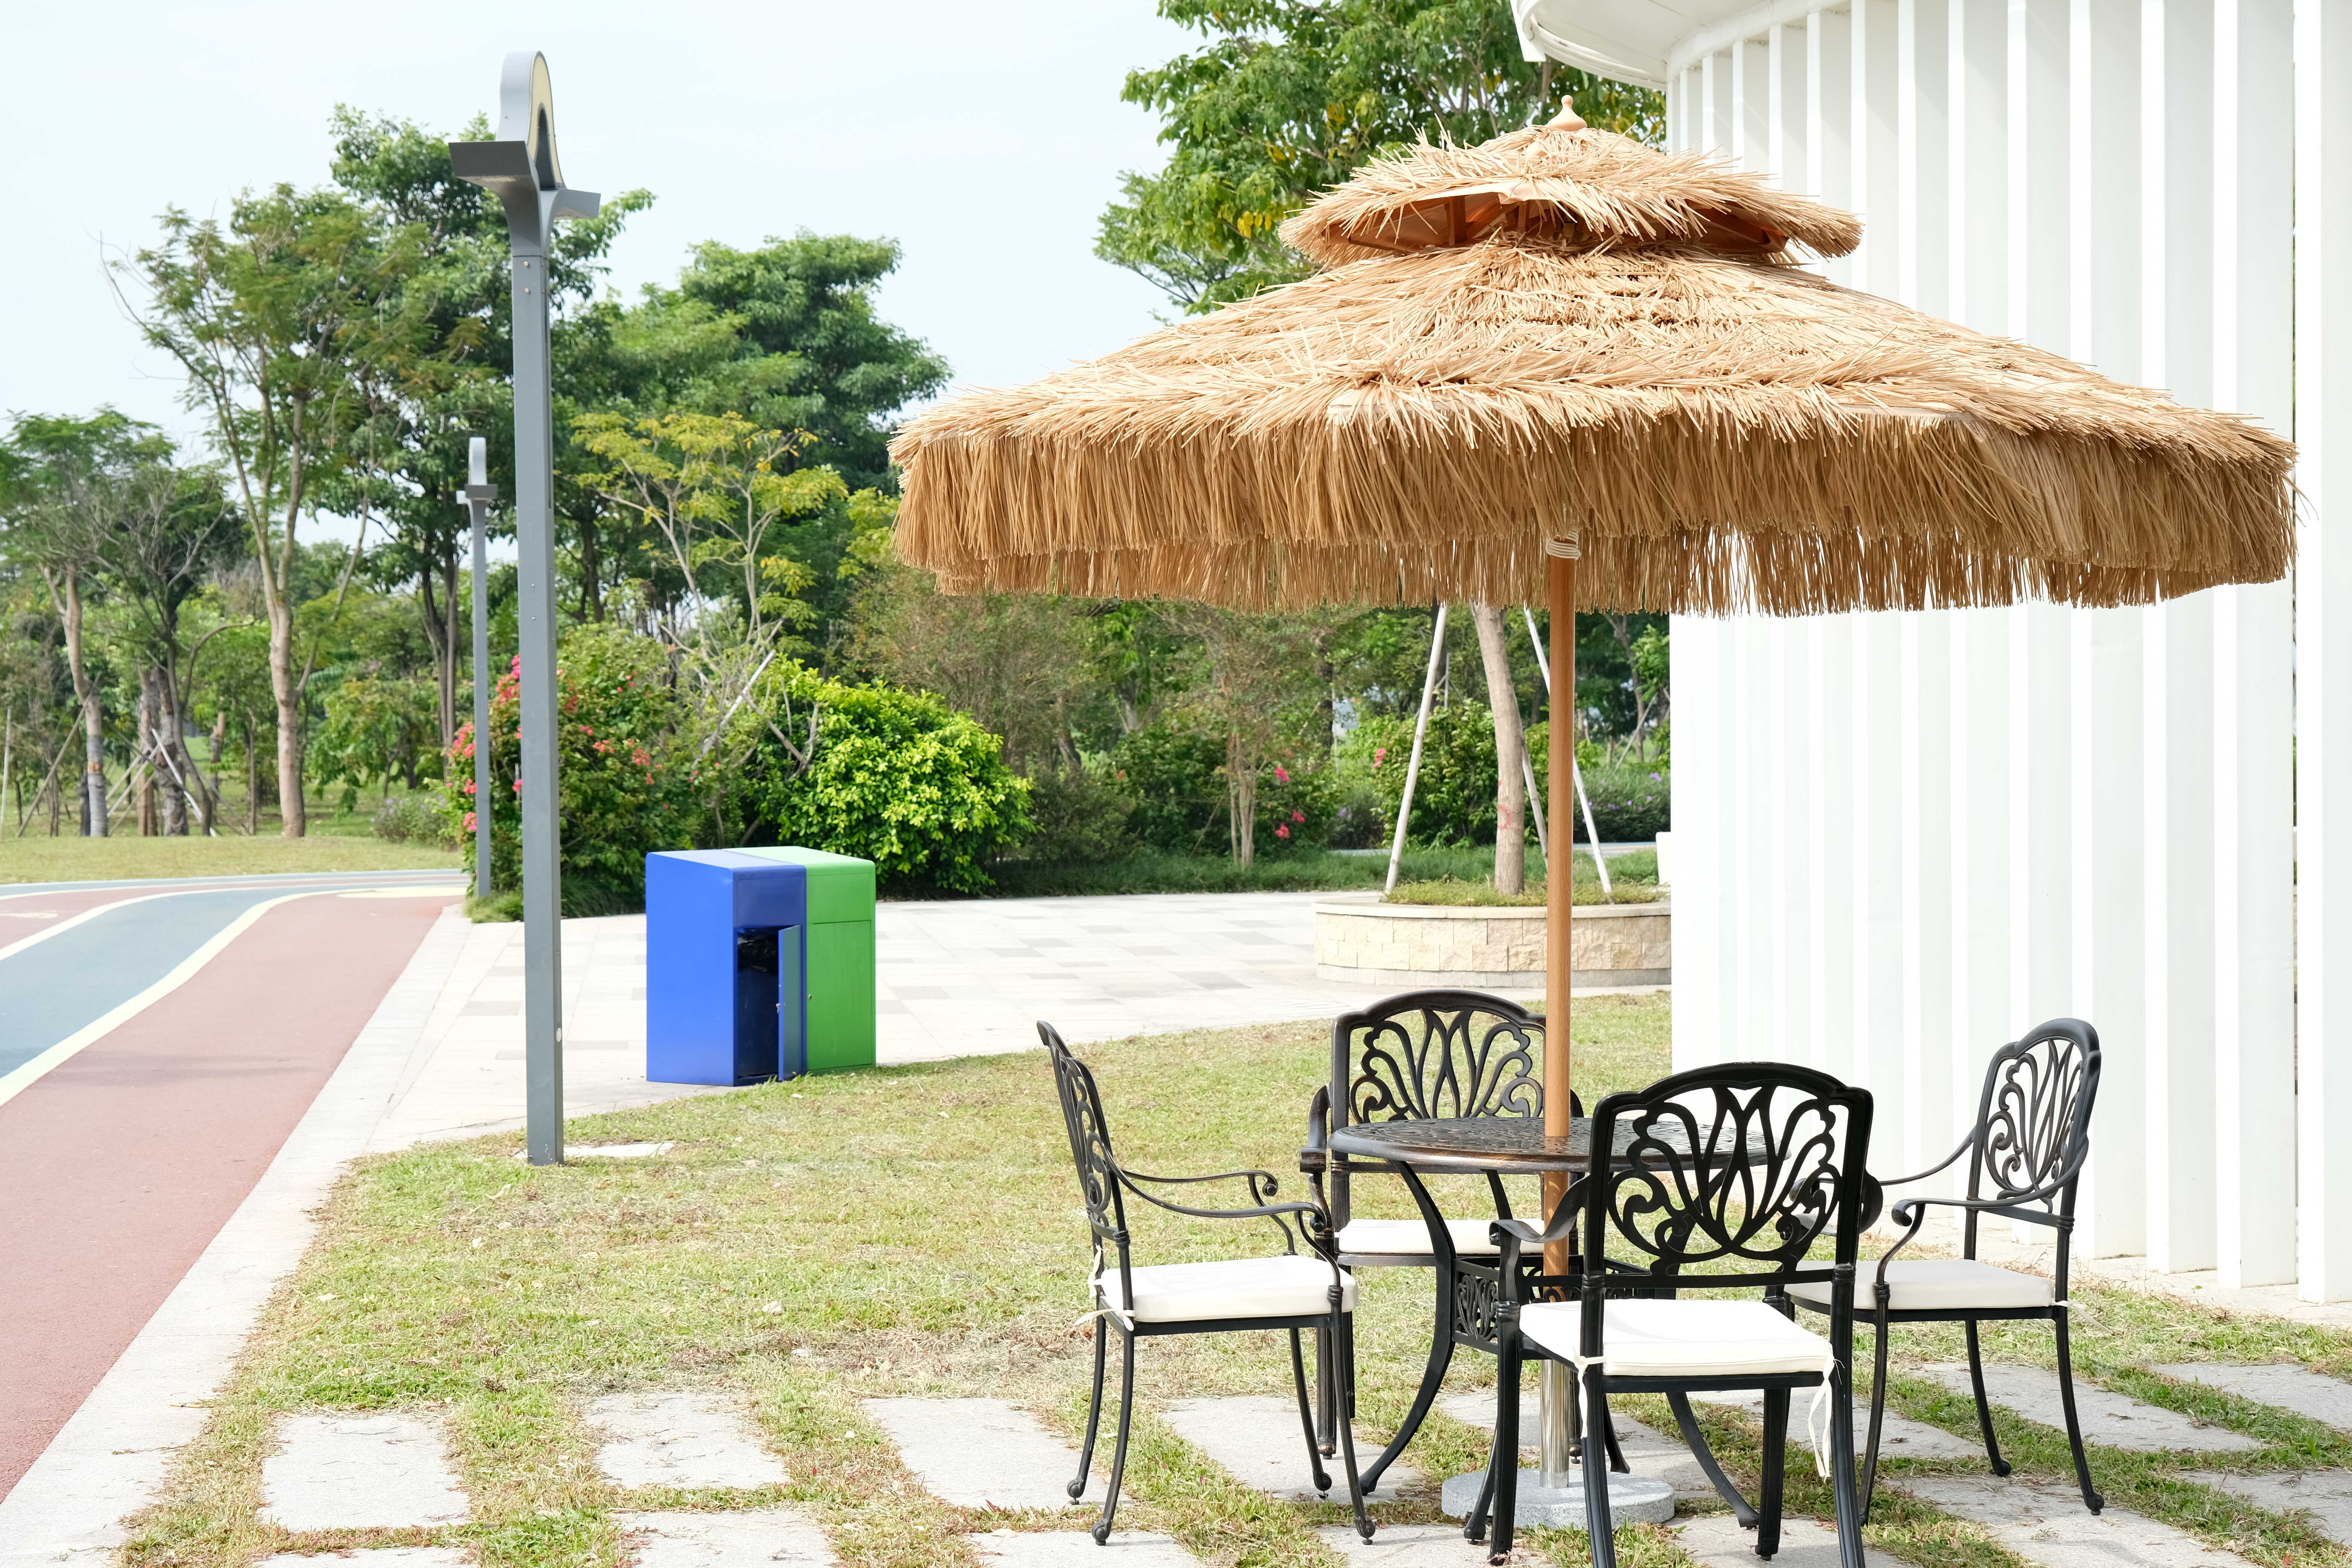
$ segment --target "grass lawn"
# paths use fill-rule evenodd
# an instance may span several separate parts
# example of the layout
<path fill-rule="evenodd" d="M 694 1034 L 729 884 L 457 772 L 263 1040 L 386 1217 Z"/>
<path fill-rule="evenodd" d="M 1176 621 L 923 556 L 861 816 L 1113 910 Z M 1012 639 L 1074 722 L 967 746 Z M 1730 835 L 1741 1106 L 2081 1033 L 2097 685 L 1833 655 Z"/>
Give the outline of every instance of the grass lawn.
<path fill-rule="evenodd" d="M 843 1074 L 575 1121 L 572 1141 L 676 1139 L 667 1157 L 534 1171 L 515 1161 L 519 1134 L 430 1146 L 362 1162 L 325 1208 L 320 1241 L 276 1300 L 200 1440 L 176 1458 L 161 1501 L 133 1523 L 130 1568 L 242 1568 L 273 1551 L 441 1542 L 467 1547 L 487 1568 L 607 1568 L 620 1562 L 617 1511 L 792 1503 L 824 1522 L 844 1563 L 867 1568 L 974 1564 L 967 1531 L 1072 1526 L 1070 1516 L 980 1514 L 942 1504 L 915 1484 L 857 1401 L 902 1394 L 1011 1398 L 1076 1437 L 1087 1372 L 1085 1227 L 1045 1061 L 1035 1053 Z M 1289 1176 L 1327 1035 L 1307 1024 L 1195 1033 L 1087 1047 L 1121 1150 L 1138 1169 L 1175 1173 L 1257 1164 Z M 1309 1529 L 1344 1518 L 1338 1506 L 1277 1503 L 1233 1482 L 1153 1414 L 1174 1396 L 1288 1393 L 1287 1354 L 1273 1334 L 1147 1342 L 1139 1352 L 1140 1411 L 1121 1525 L 1172 1532 L 1209 1564 L 1337 1564 Z M 274 1417 L 288 1411 L 394 1408 L 425 1412 L 445 1422 L 477 1522 L 446 1531 L 293 1536 L 257 1522 L 260 1472 Z M 2263 1450 L 2199 1462 L 2256 1469 L 2352 1464 L 2352 1442 L 2319 1426 L 2135 1369 L 2154 1361 L 2299 1359 L 2333 1373 L 2352 1371 L 2352 1334 L 2270 1323 L 2090 1286 L 2074 1318 L 2084 1371 L 2114 1387 L 2263 1437 Z M 722 1387 L 743 1398 L 793 1478 L 756 1492 L 621 1493 L 599 1476 L 581 1408 L 610 1390 Z M 2101 1451 L 2094 1462 L 2109 1498 L 2272 1564 L 2343 1563 L 2347 1556 L 2309 1528 L 2178 1479 L 2179 1460 Z M 1426 1348 L 1427 1273 L 1366 1269 L 1361 1279 L 1362 1427 L 1385 1431 L 1401 1416 Z M 1601 998 L 1578 1007 L 1579 1088 L 1588 1098 L 1654 1079 L 1667 1067 L 1666 1001 Z M 1874 1541 L 1927 1568 L 2017 1564 L 1981 1531 L 1884 1492 Z M 1187 1221 L 1156 1212 L 1135 1219 L 1140 1261 L 1241 1254 L 1273 1238 L 1267 1225 Z M 1432 1480 L 1477 1466 L 1481 1435 L 1433 1415 L 1411 1458 Z M 2021 1476 L 2066 1478 L 2063 1439 L 2009 1419 L 2001 1436 Z M 1906 1371 L 1894 1384 L 1902 1411 L 1966 1434 L 1972 1408 Z M 1707 1414 L 1727 1463 L 1754 1479 L 1757 1435 L 1735 1411 Z M 1685 1562 L 1661 1528 L 1622 1532 L 1628 1568 Z M 1958 1355 L 1958 1335 L 1913 1330 L 1900 1342 L 1901 1367 Z M 1998 1359 L 2047 1363 L 2047 1329 L 1990 1334 Z M 1828 1495 L 1806 1466 L 1791 1465 L 1791 1512 L 1827 1515 Z M 1359 1212 L 1409 1214 L 1396 1184 L 1360 1181 Z M 1563 1531 L 1538 1542 L 1557 1563 L 1582 1562 L 1580 1536 Z M 1381 1507 L 1387 1521 L 1436 1521 L 1433 1500 Z M 1491 1379 L 1492 1362 L 1465 1352 L 1453 1376 L 1464 1387 Z M 1627 1414 L 1664 1426 L 1663 1405 L 1633 1400 Z M 1964 1470 L 1970 1467 L 1896 1460 L 1889 1469 Z"/>
<path fill-rule="evenodd" d="M 296 840 L 224 834 L 219 837 L 33 837 L 0 839 L 0 883 L 15 883 L 246 875 L 276 872 L 329 872 L 420 868 L 459 868 L 459 855 L 428 845 L 391 843 L 370 837 L 345 837 L 319 832 L 314 819 L 312 837 Z"/>
<path fill-rule="evenodd" d="M 1008 860 L 991 867 L 996 898 L 1096 894 L 1234 891 L 1358 890 L 1381 888 L 1386 879 L 1388 855 L 1310 851 L 1262 855 L 1250 868 L 1238 867 L 1226 857 L 1144 851 L 1115 860 L 1088 863 Z M 1402 860 L 1400 883 L 1441 884 L 1492 882 L 1493 849 L 1486 847 L 1407 849 Z M 1610 858 L 1612 879 L 1655 883 L 1655 852 L 1644 849 Z M 1600 901 L 1599 885 L 1589 850 L 1579 850 L 1574 862 L 1579 901 Z M 1543 859 L 1530 843 L 1528 858 L 1528 875 L 1541 877 Z M 1590 882 L 1591 900 L 1580 890 Z"/>

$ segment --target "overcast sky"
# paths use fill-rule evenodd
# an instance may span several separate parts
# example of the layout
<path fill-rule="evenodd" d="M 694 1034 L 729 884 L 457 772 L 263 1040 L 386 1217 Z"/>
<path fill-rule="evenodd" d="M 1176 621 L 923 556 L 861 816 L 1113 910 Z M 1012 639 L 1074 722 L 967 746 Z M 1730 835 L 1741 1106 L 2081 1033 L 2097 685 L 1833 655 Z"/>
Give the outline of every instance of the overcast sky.
<path fill-rule="evenodd" d="M 1108 350 L 1156 325 L 1157 290 L 1092 256 L 1095 222 L 1123 169 L 1158 166 L 1154 119 L 1117 98 L 1125 71 L 1181 53 L 1192 37 L 1157 18 L 1150 0 L 574 0 L 525 6 L 499 0 L 404 0 L 380 5 L 300 0 L 0 0 L 0 56 L 11 68 L 0 105 L 0 411 L 80 414 L 105 403 L 187 434 L 173 366 L 142 347 L 106 286 L 100 253 L 147 244 L 166 205 L 220 215 L 241 187 L 327 179 L 327 117 L 339 101 L 450 132 L 478 111 L 492 115 L 503 55 L 535 47 L 549 58 L 562 164 L 572 184 L 608 194 L 645 186 L 658 198 L 617 243 L 610 282 L 625 293 L 675 276 L 691 243 L 712 237 L 743 247 L 801 228 L 898 238 L 906 259 L 878 294 L 883 315 L 943 352 L 960 385 L 1007 384 Z"/>

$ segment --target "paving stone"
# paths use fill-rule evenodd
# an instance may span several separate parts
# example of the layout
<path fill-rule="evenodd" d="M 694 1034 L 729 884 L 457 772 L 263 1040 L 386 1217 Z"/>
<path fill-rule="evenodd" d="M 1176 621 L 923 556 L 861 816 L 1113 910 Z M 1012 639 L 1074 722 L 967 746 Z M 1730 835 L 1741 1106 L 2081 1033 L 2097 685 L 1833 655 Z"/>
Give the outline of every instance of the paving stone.
<path fill-rule="evenodd" d="M 1929 1425 L 1904 1417 L 1890 1409 L 1885 1415 L 1880 1450 L 1882 1458 L 1961 1459 L 1983 1458 L 1980 1444 Z M 1735 1406 L 1760 1423 L 1764 1405 L 1760 1390 L 1745 1393 L 1694 1394 L 1695 1401 Z M 1811 1449 L 1806 1426 L 1811 1393 L 1804 1389 L 1792 1392 L 1789 1429 L 1789 1444 Z M 1861 1456 L 1867 1445 L 1869 1407 L 1866 1401 L 1856 1401 L 1853 1420 L 1855 1452 Z"/>
<path fill-rule="evenodd" d="M 1198 1560 L 1173 1540 L 1163 1535 L 1135 1531 L 1114 1531 L 1100 1548 L 1089 1533 L 1067 1531 L 1026 1532 L 998 1531 L 966 1536 L 984 1563 L 1009 1568 L 1202 1568 Z"/>
<path fill-rule="evenodd" d="M 1044 1427 L 1028 1412 L 1000 1399 L 867 1399 L 864 1406 L 897 1444 L 903 1460 L 936 1496 L 959 1507 L 1005 1510 L 1068 1508 L 1074 1506 L 1066 1488 L 1077 1472 L 1077 1450 Z M 1098 1443 L 1085 1500 L 1100 1506 L 1115 1430 L 1106 1430 Z"/>
<path fill-rule="evenodd" d="M 598 1466 L 608 1479 L 623 1488 L 753 1488 L 785 1484 L 789 1479 L 782 1461 L 765 1449 L 750 1420 L 726 1397 L 708 1393 L 635 1394 L 607 1395 L 590 1404 L 587 1420 L 605 1435 L 597 1453 Z"/>
<path fill-rule="evenodd" d="M 1734 1516 L 1725 1513 L 1696 1518 L 1675 1527 L 1679 1542 L 1696 1568 L 1756 1568 L 1755 1531 L 1741 1527 Z M 1810 1519 L 1783 1517 L 1780 1550 L 1771 1561 L 1776 1568 L 1838 1568 L 1839 1557 L 1835 1526 Z M 1900 1568 L 1904 1561 L 1866 1546 L 1865 1560 L 1870 1568 Z"/>
<path fill-rule="evenodd" d="M 2315 1526 L 2332 1540 L 2352 1545 L 2352 1471 L 2332 1470 L 2318 1472 L 2239 1473 L 2235 1472 L 2189 1472 L 2185 1478 L 2222 1490 L 2263 1509 L 2281 1513 L 2308 1512 Z"/>
<path fill-rule="evenodd" d="M 1264 1395 L 1178 1400 L 1170 1405 L 1165 1415 L 1169 1425 L 1244 1485 L 1274 1496 L 1299 1501 L 1320 1497 L 1313 1486 L 1307 1449 L 1295 1400 Z M 1422 1478 L 1401 1461 L 1383 1474 L 1381 1485 L 1366 1500 L 1389 1500 Z M 1328 1498 L 1344 1501 L 1347 1485 L 1337 1454 L 1324 1463 L 1331 1486 Z M 1359 1466 L 1369 1463 L 1381 1450 L 1359 1433 L 1356 1447 Z"/>
<path fill-rule="evenodd" d="M 1329 1527 L 1317 1531 L 1323 1542 L 1346 1563 L 1381 1565 L 1384 1568 L 1471 1568 L 1486 1560 L 1484 1549 L 1465 1541 L 1458 1525 L 1402 1525 L 1380 1527 L 1372 1541 L 1365 1542 L 1350 1526 Z M 1507 1561 L 1508 1568 L 1533 1568 L 1552 1559 L 1529 1548 L 1527 1536 L 1521 1535 Z"/>
<path fill-rule="evenodd" d="M 292 1531 L 361 1529 L 431 1528 L 467 1521 L 467 1501 L 446 1459 L 442 1435 L 435 1426 L 415 1417 L 394 1413 L 362 1415 L 324 1415 L 287 1417 L 279 1424 L 279 1450 L 264 1462 L 262 1518 Z"/>
<path fill-rule="evenodd" d="M 1697 1497 L 1716 1495 L 1691 1451 L 1677 1436 L 1665 1436 L 1612 1409 L 1612 1416 L 1630 1472 L 1666 1482 L 1678 1495 Z M 1442 1396 L 1438 1407 L 1463 1423 L 1491 1432 L 1495 1423 L 1495 1396 L 1490 1391 Z M 1523 1447 L 1533 1448 L 1536 1396 L 1531 1389 L 1523 1398 L 1520 1419 Z"/>
<path fill-rule="evenodd" d="M 453 1547 L 396 1547 L 358 1550 L 336 1554 L 278 1553 L 262 1561 L 257 1568 L 474 1568 L 464 1550 Z"/>
<path fill-rule="evenodd" d="M 1900 1489 L 1948 1512 L 1986 1526 L 2001 1544 L 2026 1561 L 2057 1568 L 2252 1568 L 2242 1556 L 2210 1546 L 2170 1526 L 2108 1505 L 2099 1516 L 2090 1514 L 2074 1489 L 2022 1484 L 2011 1478 L 1903 1478 Z"/>
<path fill-rule="evenodd" d="M 2173 1363 L 2154 1366 L 2151 1370 L 2179 1380 L 2202 1384 L 2253 1401 L 2286 1410 L 2338 1428 L 2352 1430 L 2352 1384 L 2311 1371 L 2303 1365 L 2278 1363 L 2235 1365 L 2209 1363 Z"/>
<path fill-rule="evenodd" d="M 635 1568 L 764 1568 L 776 1563 L 788 1568 L 832 1568 L 837 1561 L 824 1532 L 811 1518 L 794 1510 L 782 1508 L 729 1512 L 652 1512 L 618 1514 L 616 1521 L 625 1534 L 637 1542 Z M 310 1568 L 325 1568 L 315 1559 Z"/>
<path fill-rule="evenodd" d="M 2198 1425 L 2189 1416 L 2085 1384 L 2078 1378 L 2074 1388 L 2084 1441 L 2133 1451 L 2245 1451 L 2262 1447 L 2256 1440 L 2221 1426 Z M 1994 1363 L 1984 1368 L 1989 1399 L 2021 1415 L 2063 1432 L 2065 1424 L 2057 1373 L 2053 1369 Z M 1946 1363 L 1922 1369 L 1926 1373 L 1966 1398 L 1971 1390 L 1966 1363 Z"/>

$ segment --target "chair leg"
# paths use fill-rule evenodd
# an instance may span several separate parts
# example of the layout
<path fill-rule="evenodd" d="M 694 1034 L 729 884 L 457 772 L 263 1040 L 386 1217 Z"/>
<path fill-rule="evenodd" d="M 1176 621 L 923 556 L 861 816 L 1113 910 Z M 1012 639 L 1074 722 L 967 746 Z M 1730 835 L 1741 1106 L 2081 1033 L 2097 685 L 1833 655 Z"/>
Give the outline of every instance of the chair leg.
<path fill-rule="evenodd" d="M 1610 1469 L 1617 1473 L 1630 1473 L 1630 1466 L 1623 1454 L 1612 1420 L 1606 1426 L 1607 1458 Z"/>
<path fill-rule="evenodd" d="M 1867 1568 L 1862 1530 L 1867 1520 L 1867 1499 L 1857 1497 L 1853 1460 L 1853 1397 L 1850 1376 L 1842 1371 L 1832 1374 L 1831 1466 L 1840 1568 Z M 1874 1397 L 1883 1398 L 1884 1384 L 1883 1379 Z M 1846 1350 L 1850 1365 L 1850 1342 Z M 1881 1325 L 1882 1344 L 1885 1331 Z"/>
<path fill-rule="evenodd" d="M 1861 1522 L 1867 1523 L 1874 1494 L 1875 1474 L 1881 1446 L 1888 1374 L 1890 1325 L 1883 1317 L 1875 1322 L 1873 1404 L 1869 1422 L 1866 1456 L 1863 1464 L 1859 1487 Z"/>
<path fill-rule="evenodd" d="M 1336 1382 L 1331 1363 L 1334 1349 L 1328 1330 L 1319 1327 L 1314 1331 L 1316 1352 L 1315 1386 L 1317 1407 L 1317 1446 L 1321 1456 L 1328 1458 L 1336 1452 Z"/>
<path fill-rule="evenodd" d="M 1582 1468 L 1592 1568 L 1616 1568 L 1612 1520 L 1610 1506 L 1606 1467 L 1587 1463 Z M 1585 1398 L 1585 1454 L 1591 1455 L 1606 1451 L 1609 1419 L 1605 1394 L 1601 1384 L 1601 1373 L 1597 1365 L 1589 1372 Z"/>
<path fill-rule="evenodd" d="M 1100 1317 L 1095 1322 L 1095 1347 L 1093 1381 L 1088 1415 L 1076 1479 L 1068 1483 L 1067 1493 L 1073 1500 L 1080 1500 L 1085 1489 L 1099 1427 L 1107 1366 L 1107 1340 L 1111 1329 Z"/>
<path fill-rule="evenodd" d="M 1418 1432 L 1442 1388 L 1455 1347 L 1452 1333 L 1454 1298 L 1459 1278 L 1437 1269 L 1436 1309 L 1432 1345 L 1420 1386 L 1406 1416 L 1381 1452 L 1364 1471 L 1361 1479 L 1367 1490 L 1376 1489 L 1387 1468 L 1397 1460 Z M 1328 1444 L 1323 1450 L 1327 1456 L 1333 1451 Z M 1352 1384 L 1352 1365 L 1348 1373 Z"/>
<path fill-rule="evenodd" d="M 1357 1468 L 1351 1419 L 1339 1424 L 1339 1451 L 1359 1538 L 1370 1542 L 1376 1530 L 1367 1511 L 1364 1485 Z M 1347 1312 L 1335 1310 L 1335 1336 L 1347 1352 L 1338 1362 L 1341 1377 L 1341 1408 L 1353 1411 L 1353 1384 L 1352 1321 Z"/>
<path fill-rule="evenodd" d="M 1759 1509 L 1759 1520 L 1755 1550 L 1759 1558 L 1769 1560 L 1779 1551 L 1784 1503 L 1790 1394 L 1789 1389 L 1767 1389 L 1763 1395 L 1763 1443 Z"/>
<path fill-rule="evenodd" d="M 1680 1434 L 1717 1492 L 1729 1504 L 1739 1524 L 1748 1530 L 1759 1528 L 1758 1511 L 1747 1502 L 1721 1468 L 1696 1422 L 1687 1394 L 1671 1393 L 1666 1395 Z"/>
<path fill-rule="evenodd" d="M 1106 1543 L 1111 1531 L 1123 1482 L 1124 1465 L 1129 1448 L 1134 1404 L 1135 1367 L 1135 1342 L 1132 1334 L 1123 1334 L 1123 1373 L 1121 1403 L 1113 1458 L 1102 1515 L 1091 1533 L 1099 1545 Z"/>
<path fill-rule="evenodd" d="M 1497 1352 L 1496 1420 L 1485 1500 L 1492 1499 L 1492 1529 L 1483 1508 L 1475 1511 L 1465 1524 L 1465 1535 L 1475 1542 L 1482 1533 L 1488 1537 L 1491 1563 L 1504 1563 L 1509 1555 L 1515 1526 L 1516 1489 L 1519 1472 L 1521 1347 L 1515 1319 L 1516 1308 L 1497 1309 Z M 1506 1310 L 1513 1314 L 1512 1321 L 1505 1321 Z"/>
<path fill-rule="evenodd" d="M 2073 1380 L 2069 1331 L 2064 1309 L 2060 1309 L 2053 1321 L 2062 1397 L 2078 1484 L 2087 1509 L 2097 1515 L 2104 1507 L 2104 1498 L 2094 1489 L 2079 1425 Z"/>
<path fill-rule="evenodd" d="M 1310 1463 L 1310 1472 L 1318 1493 L 1328 1493 L 1330 1480 L 1322 1462 L 1303 1363 L 1300 1331 L 1295 1328 L 1288 1331 L 1298 1410 Z"/>
<path fill-rule="evenodd" d="M 2000 1457 L 1984 1383 L 1979 1326 L 1973 1319 L 1964 1324 L 1972 1388 L 1981 1432 L 1992 1473 L 1998 1476 L 2008 1476 L 2011 1467 Z M 2060 1339 L 2063 1346 L 2063 1326 L 2062 1322 Z M 2071 1390 L 2071 1378 L 2066 1385 Z"/>

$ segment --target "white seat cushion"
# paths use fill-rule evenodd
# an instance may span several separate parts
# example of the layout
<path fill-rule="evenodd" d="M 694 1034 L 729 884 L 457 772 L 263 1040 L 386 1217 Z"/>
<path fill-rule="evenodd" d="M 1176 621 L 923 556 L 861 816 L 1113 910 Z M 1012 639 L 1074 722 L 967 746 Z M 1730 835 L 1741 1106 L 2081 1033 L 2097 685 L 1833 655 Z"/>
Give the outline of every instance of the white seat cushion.
<path fill-rule="evenodd" d="M 1993 1310 L 2049 1307 L 2054 1300 L 2054 1282 L 2050 1278 L 2004 1269 L 1980 1261 L 1965 1259 L 1896 1259 L 1887 1266 L 1887 1279 L 1891 1289 L 1890 1310 L 1899 1311 Z M 1857 1268 L 1853 1306 L 1858 1316 L 1874 1311 L 1876 1267 L 1865 1263 Z M 1799 1282 L 1788 1287 L 1790 1297 L 1828 1307 L 1832 1289 L 1828 1282 Z"/>
<path fill-rule="evenodd" d="M 1367 1255 L 1404 1255 L 1431 1256 L 1431 1237 L 1425 1223 L 1418 1219 L 1353 1219 L 1339 1231 L 1337 1238 L 1340 1252 Z M 1457 1255 L 1496 1256 L 1500 1250 L 1490 1237 L 1492 1220 L 1455 1219 L 1445 1222 Z"/>
<path fill-rule="evenodd" d="M 1137 1321 L 1156 1322 L 1318 1315 L 1328 1312 L 1333 1269 L 1318 1258 L 1288 1256 L 1252 1259 L 1134 1267 L 1129 1273 L 1135 1299 L 1129 1315 Z M 1097 1279 L 1097 1300 L 1102 1307 L 1115 1307 L 1119 1280 L 1114 1268 Z M 1355 1302 L 1355 1281 L 1342 1270 L 1343 1310 L 1352 1311 Z"/>
<path fill-rule="evenodd" d="M 1758 1300 L 1613 1300 L 1606 1302 L 1601 1364 L 1608 1375 L 1628 1377 L 1704 1377 L 1827 1373 L 1835 1360 L 1831 1342 Z M 1525 1305 L 1519 1313 L 1522 1333 L 1557 1356 L 1582 1367 L 1590 1361 L 1579 1352 L 1582 1308 L 1579 1302 Z"/>

